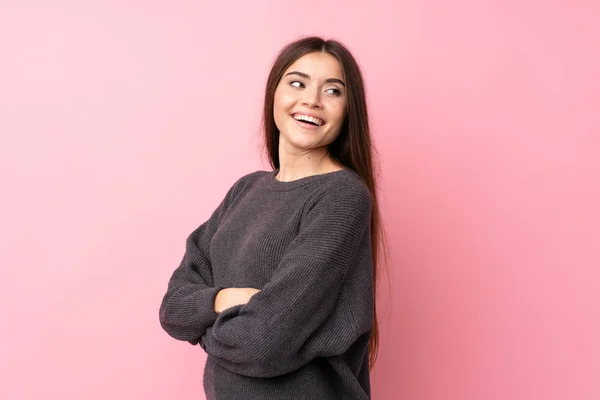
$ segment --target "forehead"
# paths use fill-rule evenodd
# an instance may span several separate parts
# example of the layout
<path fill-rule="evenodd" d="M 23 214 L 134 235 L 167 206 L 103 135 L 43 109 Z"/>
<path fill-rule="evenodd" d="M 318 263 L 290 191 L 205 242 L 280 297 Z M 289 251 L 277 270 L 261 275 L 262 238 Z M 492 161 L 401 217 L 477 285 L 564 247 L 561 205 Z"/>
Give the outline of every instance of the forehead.
<path fill-rule="evenodd" d="M 306 73 L 313 79 L 323 79 L 336 78 L 342 80 L 343 78 L 343 70 L 338 60 L 332 54 L 321 52 L 314 52 L 306 54 L 291 64 L 289 68 L 284 73 L 284 75 L 292 71 L 296 71 Z"/>

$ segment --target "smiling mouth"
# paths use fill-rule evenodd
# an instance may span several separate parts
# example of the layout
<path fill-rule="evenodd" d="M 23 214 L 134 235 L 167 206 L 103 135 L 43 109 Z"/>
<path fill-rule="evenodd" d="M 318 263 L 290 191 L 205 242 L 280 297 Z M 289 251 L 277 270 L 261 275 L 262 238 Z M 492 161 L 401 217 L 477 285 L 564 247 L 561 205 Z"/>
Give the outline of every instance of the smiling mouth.
<path fill-rule="evenodd" d="M 303 123 L 314 126 L 321 126 L 326 122 L 321 119 L 316 117 L 309 116 L 302 114 L 297 113 L 291 115 L 295 120 L 300 122 Z"/>

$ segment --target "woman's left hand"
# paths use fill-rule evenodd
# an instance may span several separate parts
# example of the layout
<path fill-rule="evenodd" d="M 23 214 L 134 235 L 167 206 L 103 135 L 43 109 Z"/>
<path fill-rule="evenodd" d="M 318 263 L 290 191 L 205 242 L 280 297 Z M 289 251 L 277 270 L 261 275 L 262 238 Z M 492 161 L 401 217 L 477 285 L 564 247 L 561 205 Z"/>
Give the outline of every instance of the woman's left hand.
<path fill-rule="evenodd" d="M 217 314 L 219 314 L 224 310 L 231 307 L 238 305 L 246 304 L 254 294 L 260 292 L 260 290 L 253 288 L 226 288 L 219 291 L 215 299 L 214 309 Z"/>

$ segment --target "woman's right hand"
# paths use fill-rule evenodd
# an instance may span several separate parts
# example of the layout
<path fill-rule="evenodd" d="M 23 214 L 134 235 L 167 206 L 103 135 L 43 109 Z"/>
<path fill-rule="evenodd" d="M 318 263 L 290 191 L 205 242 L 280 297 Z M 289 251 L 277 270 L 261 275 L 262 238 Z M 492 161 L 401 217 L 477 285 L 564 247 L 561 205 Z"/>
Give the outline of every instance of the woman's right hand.
<path fill-rule="evenodd" d="M 260 292 L 260 290 L 252 288 L 226 288 L 221 290 L 220 290 L 215 298 L 214 307 L 215 312 L 219 314 L 226 309 L 237 305 L 246 304 L 254 294 Z"/>

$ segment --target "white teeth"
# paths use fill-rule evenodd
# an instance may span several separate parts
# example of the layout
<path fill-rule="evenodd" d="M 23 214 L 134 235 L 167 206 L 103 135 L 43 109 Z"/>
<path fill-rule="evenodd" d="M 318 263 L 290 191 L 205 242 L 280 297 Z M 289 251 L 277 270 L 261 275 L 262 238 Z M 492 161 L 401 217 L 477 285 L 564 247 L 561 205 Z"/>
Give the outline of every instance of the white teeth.
<path fill-rule="evenodd" d="M 322 125 L 324 121 L 320 119 L 313 117 L 305 115 L 300 114 L 296 114 L 292 117 L 295 119 L 300 121 L 304 121 L 311 122 L 319 126 L 321 126 Z"/>

